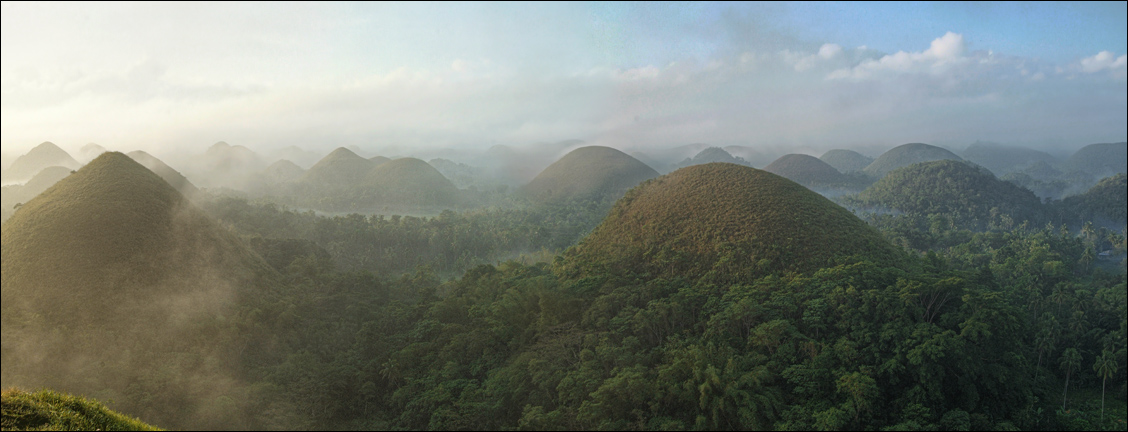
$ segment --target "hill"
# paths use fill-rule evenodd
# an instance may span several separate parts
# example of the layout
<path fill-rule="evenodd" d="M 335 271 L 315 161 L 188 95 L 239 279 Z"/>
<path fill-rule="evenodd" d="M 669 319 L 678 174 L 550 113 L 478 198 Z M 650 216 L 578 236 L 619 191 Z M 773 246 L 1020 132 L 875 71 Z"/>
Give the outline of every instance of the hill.
<path fill-rule="evenodd" d="M 82 166 L 66 152 L 50 142 L 44 142 L 23 156 L 16 159 L 4 174 L 3 183 L 22 183 L 27 181 L 48 167 L 59 166 L 71 169 L 77 169 Z"/>
<path fill-rule="evenodd" d="M 362 186 L 353 190 L 358 196 L 358 202 L 379 205 L 448 206 L 456 204 L 459 190 L 436 169 L 422 160 L 411 158 L 401 158 L 380 165 L 371 170 L 361 182 Z"/>
<path fill-rule="evenodd" d="M 99 156 L 107 151 L 107 149 L 97 144 L 93 143 L 90 143 L 83 146 L 79 151 L 79 155 L 83 161 L 87 163 L 92 160 Z"/>
<path fill-rule="evenodd" d="M 322 188 L 347 188 L 359 185 L 375 166 L 373 162 L 359 156 L 355 153 L 345 148 L 338 148 L 309 169 L 302 177 L 300 182 L 310 186 Z"/>
<path fill-rule="evenodd" d="M 878 232 L 843 208 L 798 184 L 768 172 L 732 164 L 707 164 L 685 168 L 646 182 L 630 191 L 617 203 L 603 222 L 577 246 L 566 253 L 569 270 L 606 272 L 627 276 L 631 273 L 641 276 L 694 279 L 711 274 L 722 280 L 744 280 L 782 271 L 811 271 L 851 256 L 863 256 L 878 260 L 891 260 L 899 254 Z"/>
<path fill-rule="evenodd" d="M 208 422 L 195 414 L 226 392 L 239 392 L 239 366 L 252 338 L 249 333 L 235 338 L 236 325 L 224 321 L 248 312 L 240 307 L 262 302 L 277 275 L 242 242 L 203 213 L 157 175 L 121 153 L 106 153 L 27 203 L 0 229 L 0 271 L 3 344 L 2 385 L 29 388 L 51 388 L 79 394 L 113 393 L 116 405 L 125 411 L 175 427 L 209 427 Z M 240 416 L 240 411 L 233 408 L 215 417 Z M 227 417 L 223 423 L 238 424 L 238 420 Z"/>
<path fill-rule="evenodd" d="M 3 408 L 0 412 L 0 429 L 5 430 L 103 431 L 157 431 L 162 430 L 110 410 L 100 403 L 80 397 L 70 396 L 48 391 L 28 393 L 17 390 L 6 390 L 0 396 L 0 404 Z"/>
<path fill-rule="evenodd" d="M 1044 217 L 1040 199 L 1032 192 L 1008 182 L 1000 180 L 988 171 L 965 162 L 945 160 L 917 164 L 893 171 L 858 196 L 859 202 L 864 206 L 890 209 L 915 215 L 941 214 L 950 216 L 963 226 L 984 230 L 1001 215 L 1006 215 L 1019 224 L 1025 220 L 1037 223 L 1042 222 Z"/>
<path fill-rule="evenodd" d="M 878 178 L 883 177 L 894 170 L 915 164 L 940 160 L 963 160 L 959 157 L 946 149 L 925 144 L 907 144 L 894 148 L 883 154 L 871 164 L 864 169 L 867 174 Z"/>
<path fill-rule="evenodd" d="M 48 189 L 59 181 L 68 176 L 73 172 L 71 169 L 60 167 L 50 167 L 43 170 L 24 185 L 20 186 L 13 186 L 5 187 L 3 191 L 3 195 L 0 199 L 0 221 L 7 221 L 15 211 L 15 206 L 26 203 Z"/>
<path fill-rule="evenodd" d="M 985 167 L 999 177 L 1008 174 L 1025 170 L 1035 165 L 1044 164 L 1052 165 L 1059 163 L 1058 159 L 1047 153 L 1031 149 L 1024 148 L 1003 146 L 995 144 L 975 143 L 962 153 L 963 159 Z"/>
<path fill-rule="evenodd" d="M 846 182 L 846 177 L 833 167 L 819 159 L 809 155 L 789 154 L 778 159 L 763 169 L 766 171 L 778 175 L 808 187 L 829 186 L 841 186 Z"/>
<path fill-rule="evenodd" d="M 734 156 L 723 149 L 715 147 L 710 147 L 701 151 L 691 158 L 686 159 L 677 165 L 678 168 L 711 163 L 730 163 L 739 165 L 750 166 L 750 163 L 743 159 Z"/>
<path fill-rule="evenodd" d="M 185 196 L 191 198 L 195 196 L 199 193 L 199 189 L 194 185 L 184 176 L 179 172 L 169 166 L 159 159 L 143 151 L 136 151 L 126 154 L 132 159 L 148 169 L 160 177 L 171 186 Z"/>
<path fill-rule="evenodd" d="M 265 169 L 262 173 L 262 176 L 265 181 L 277 184 L 289 183 L 297 181 L 305 175 L 306 171 L 296 164 L 288 160 L 279 160 Z"/>
<path fill-rule="evenodd" d="M 607 147 L 590 146 L 576 149 L 548 167 L 531 182 L 522 188 L 521 192 L 535 201 L 542 203 L 562 203 L 585 200 L 600 200 L 607 197 L 618 198 L 629 189 L 644 181 L 659 176 L 654 169 L 634 158 L 618 150 Z"/>
<path fill-rule="evenodd" d="M 818 159 L 826 163 L 842 173 L 857 172 L 861 172 L 874 161 L 874 159 L 851 150 L 843 150 L 839 149 L 829 151 Z"/>
<path fill-rule="evenodd" d="M 1084 147 L 1069 158 L 1065 165 L 1067 170 L 1081 172 L 1097 178 L 1128 172 L 1128 143 L 1117 143 L 1113 144 L 1095 144 Z"/>
<path fill-rule="evenodd" d="M 370 158 L 369 161 L 372 162 L 373 166 L 378 166 L 391 161 L 392 159 L 386 157 L 380 156 L 375 156 L 377 157 Z"/>
<path fill-rule="evenodd" d="M 1077 214 L 1080 220 L 1112 223 L 1114 228 L 1123 226 L 1128 220 L 1126 213 L 1128 206 L 1128 185 L 1125 174 L 1120 174 L 1102 180 L 1084 194 L 1065 198 L 1062 203 L 1063 207 L 1069 211 Z"/>

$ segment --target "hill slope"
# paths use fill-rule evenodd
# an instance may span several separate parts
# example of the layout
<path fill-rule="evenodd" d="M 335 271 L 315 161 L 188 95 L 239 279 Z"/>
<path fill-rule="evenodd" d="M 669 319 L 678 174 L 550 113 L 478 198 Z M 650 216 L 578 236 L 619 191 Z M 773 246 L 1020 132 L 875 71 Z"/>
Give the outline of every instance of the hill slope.
<path fill-rule="evenodd" d="M 27 181 L 45 169 L 54 166 L 59 166 L 71 169 L 77 169 L 82 166 L 66 152 L 50 142 L 44 142 L 25 155 L 17 158 L 5 172 L 2 181 L 22 183 Z"/>
<path fill-rule="evenodd" d="M 857 197 L 863 205 L 886 208 L 917 215 L 942 214 L 952 216 L 963 225 L 980 229 L 986 228 L 996 214 L 1007 215 L 1015 222 L 1027 221 L 1042 222 L 1043 212 L 1040 199 L 1028 190 L 998 179 L 989 172 L 965 162 L 946 160 L 917 164 L 893 171 Z"/>
<path fill-rule="evenodd" d="M 863 170 L 868 174 L 880 178 L 897 169 L 920 163 L 941 160 L 954 160 L 958 161 L 962 159 L 953 153 L 945 149 L 931 145 L 915 143 L 916 144 L 907 144 L 894 148 L 883 154 Z"/>
<path fill-rule="evenodd" d="M 869 165 L 874 162 L 874 159 L 851 150 L 836 149 L 829 151 L 819 158 L 821 160 L 842 173 L 857 172 L 863 171 Z"/>
<path fill-rule="evenodd" d="M 0 415 L 0 429 L 5 430 L 107 431 L 157 431 L 161 430 L 140 421 L 112 411 L 96 401 L 47 391 L 28 393 L 16 390 L 8 390 L 0 394 L 0 404 L 2 408 Z"/>
<path fill-rule="evenodd" d="M 610 196 L 616 198 L 627 190 L 644 181 L 659 176 L 655 170 L 634 158 L 618 150 L 607 147 L 590 146 L 574 150 L 547 168 L 531 182 L 523 188 L 522 192 L 534 200 L 543 203 L 562 203 L 579 200 L 597 200 Z"/>
<path fill-rule="evenodd" d="M 809 155 L 792 154 L 781 157 L 764 168 L 765 171 L 778 175 L 808 187 L 827 186 L 839 186 L 845 183 L 846 177 L 833 167 L 819 159 Z"/>
<path fill-rule="evenodd" d="M 711 163 L 730 163 L 739 165 L 750 166 L 750 163 L 743 159 L 732 155 L 723 149 L 716 147 L 709 147 L 699 152 L 693 157 L 684 160 L 677 165 L 678 168 Z"/>
<path fill-rule="evenodd" d="M 997 176 L 1001 177 L 1008 174 L 1024 170 L 1035 165 L 1045 164 L 1052 165 L 1059 162 L 1056 158 L 1047 153 L 1031 149 L 976 143 L 962 153 L 964 159 L 984 167 L 991 171 Z"/>
<path fill-rule="evenodd" d="M 446 206 L 453 205 L 457 199 L 458 189 L 436 169 L 422 160 L 411 158 L 400 158 L 380 165 L 371 170 L 365 177 L 360 188 L 356 189 L 360 202 L 379 204 L 436 206 Z"/>
<path fill-rule="evenodd" d="M 184 176 L 179 172 L 169 166 L 159 159 L 143 151 L 135 151 L 127 154 L 132 159 L 156 174 L 168 183 L 168 184 L 187 197 L 191 198 L 199 193 L 199 189 L 194 185 Z"/>
<path fill-rule="evenodd" d="M 107 152 L 26 204 L 0 229 L 0 270 L 3 347 L 2 385 L 30 388 L 52 388 L 80 394 L 113 391 L 119 407 L 128 412 L 175 427 L 207 427 L 207 422 L 192 416 L 220 392 L 237 390 L 236 370 L 248 339 L 234 337 L 233 328 L 221 324 L 226 317 L 240 315 L 239 306 L 260 301 L 276 276 L 268 266 L 244 244 L 204 214 L 158 176 L 123 154 Z M 240 415 L 235 409 L 224 415 Z"/>
<path fill-rule="evenodd" d="M 300 180 L 304 184 L 315 187 L 328 188 L 345 188 L 358 185 L 376 165 L 372 162 L 357 155 L 353 152 L 344 148 L 338 148 L 309 169 Z"/>
<path fill-rule="evenodd" d="M 1126 212 L 1128 208 L 1128 182 L 1124 173 L 1104 179 L 1084 194 L 1066 198 L 1062 203 L 1066 209 L 1077 214 L 1085 221 L 1109 222 L 1123 225 L 1128 219 Z"/>
<path fill-rule="evenodd" d="M 899 255 L 877 232 L 842 207 L 791 181 L 767 172 L 732 164 L 707 164 L 685 168 L 646 182 L 631 191 L 616 204 L 602 224 L 567 254 L 570 269 L 593 268 L 620 274 L 629 273 L 652 276 L 697 278 L 716 270 L 716 277 L 723 280 L 744 279 L 781 271 L 808 271 L 824 267 L 831 262 L 858 254 L 884 261 Z"/>
<path fill-rule="evenodd" d="M 1115 143 L 1113 144 L 1095 144 L 1084 147 L 1069 158 L 1066 164 L 1067 170 L 1082 172 L 1098 178 L 1120 173 L 1128 172 L 1128 143 Z"/>

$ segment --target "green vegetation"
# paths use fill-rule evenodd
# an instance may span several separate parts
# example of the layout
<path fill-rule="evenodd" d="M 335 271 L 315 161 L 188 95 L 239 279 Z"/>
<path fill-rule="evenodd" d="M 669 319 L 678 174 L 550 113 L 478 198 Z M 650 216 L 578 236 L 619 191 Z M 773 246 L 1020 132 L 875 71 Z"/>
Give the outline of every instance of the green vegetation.
<path fill-rule="evenodd" d="M 883 154 L 871 164 L 864 169 L 867 174 L 876 178 L 881 178 L 895 170 L 919 163 L 943 160 L 954 160 L 958 161 L 962 159 L 946 149 L 926 144 L 915 143 L 907 144 L 894 148 Z"/>
<path fill-rule="evenodd" d="M 1115 225 L 1123 226 L 1128 220 L 1128 215 L 1125 210 L 1128 206 L 1128 183 L 1125 174 L 1119 174 L 1102 180 L 1087 192 L 1083 194 L 1067 198 L 1059 204 L 1063 212 L 1074 214 L 1072 222 L 1076 223 L 1086 221 L 1106 222 Z"/>
<path fill-rule="evenodd" d="M 359 156 L 347 149 L 338 148 L 309 169 L 300 181 L 313 190 L 332 190 L 348 188 L 359 184 L 370 171 L 375 167 L 374 163 Z"/>
<path fill-rule="evenodd" d="M 1128 143 L 1114 143 L 1112 144 L 1095 144 L 1084 147 L 1069 158 L 1065 165 L 1068 170 L 1087 174 L 1098 178 L 1116 174 L 1128 172 Z"/>
<path fill-rule="evenodd" d="M 615 149 L 595 146 L 576 149 L 546 169 L 520 191 L 535 201 L 543 203 L 564 204 L 574 201 L 617 199 L 629 189 L 644 181 L 659 176 L 655 170 L 632 157 Z"/>
<path fill-rule="evenodd" d="M 79 397 L 70 396 L 48 391 L 28 393 L 17 390 L 5 390 L 0 398 L 3 412 L 0 416 L 0 429 L 7 431 L 157 431 L 161 430 L 137 420 L 112 411 L 97 402 Z"/>
<path fill-rule="evenodd" d="M 874 161 L 874 159 L 851 150 L 843 150 L 839 149 L 829 151 L 819 158 L 821 160 L 842 173 L 861 172 Z"/>
<path fill-rule="evenodd" d="M 892 172 L 853 199 L 847 200 L 852 206 L 871 209 L 896 211 L 923 219 L 928 215 L 942 215 L 953 220 L 956 225 L 974 230 L 984 230 L 996 224 L 1006 229 L 1026 221 L 1041 225 L 1046 219 L 1041 201 L 1031 192 L 1007 182 L 1000 181 L 989 172 L 964 162 L 946 160 L 912 165 Z"/>

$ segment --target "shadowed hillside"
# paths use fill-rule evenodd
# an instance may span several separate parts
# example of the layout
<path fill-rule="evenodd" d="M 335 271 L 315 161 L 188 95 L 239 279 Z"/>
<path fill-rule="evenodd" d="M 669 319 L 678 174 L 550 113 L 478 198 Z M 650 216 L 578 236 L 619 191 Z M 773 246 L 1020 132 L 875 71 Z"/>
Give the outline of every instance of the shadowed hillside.
<path fill-rule="evenodd" d="M 1056 158 L 1049 154 L 1037 150 L 1015 147 L 1010 147 L 993 144 L 975 143 L 960 155 L 966 160 L 984 167 L 1000 177 L 1027 169 L 1037 164 L 1055 164 L 1059 162 Z"/>
<path fill-rule="evenodd" d="M 941 160 L 962 160 L 961 158 L 946 149 L 926 144 L 906 144 L 895 148 L 883 154 L 864 170 L 867 174 L 879 178 L 897 169 L 920 163 Z"/>
<path fill-rule="evenodd" d="M 264 354 L 260 349 L 247 350 L 250 333 L 235 339 L 232 324 L 223 323 L 246 312 L 237 306 L 261 301 L 275 274 L 257 255 L 195 207 L 160 177 L 123 154 L 107 152 L 26 204 L 0 229 L 3 337 L 2 386 L 46 387 L 79 394 L 109 394 L 119 409 L 161 424 L 179 427 L 212 427 L 216 424 L 240 425 L 247 414 L 237 403 L 216 413 L 210 408 L 219 398 L 236 399 L 246 390 L 238 383 L 243 354 Z"/>
<path fill-rule="evenodd" d="M 1069 158 L 1065 165 L 1068 170 L 1079 172 L 1099 178 L 1115 174 L 1128 172 L 1128 143 L 1115 143 L 1113 144 L 1095 144 L 1084 147 Z"/>
<path fill-rule="evenodd" d="M 1101 180 L 1098 184 L 1083 194 L 1067 198 L 1061 203 L 1066 210 L 1078 214 L 1078 220 L 1103 222 L 1113 224 L 1113 228 L 1122 227 L 1128 220 L 1126 213 L 1128 206 L 1128 184 L 1125 173 Z"/>
<path fill-rule="evenodd" d="M 808 187 L 844 187 L 848 181 L 847 177 L 828 164 L 812 156 L 796 154 L 791 154 L 784 156 L 768 165 L 763 170 L 783 177 Z"/>
<path fill-rule="evenodd" d="M 132 159 L 156 174 L 171 186 L 182 194 L 189 198 L 196 196 L 199 192 L 198 188 L 179 172 L 169 166 L 159 159 L 143 151 L 135 151 L 126 154 Z"/>
<path fill-rule="evenodd" d="M 618 198 L 622 193 L 644 181 L 659 176 L 655 170 L 634 158 L 614 148 L 592 146 L 574 150 L 546 169 L 531 182 L 523 188 L 522 192 L 537 202 L 561 204 L 571 201 L 600 200 L 606 197 Z"/>
<path fill-rule="evenodd" d="M 639 275 L 698 278 L 720 266 L 726 269 L 723 273 L 743 277 L 759 276 L 778 271 L 808 271 L 824 267 L 838 259 L 860 255 L 888 261 L 898 253 L 873 229 L 847 211 L 823 197 L 791 181 L 767 172 L 732 164 L 707 164 L 682 169 L 644 183 L 631 191 L 617 203 L 603 223 L 567 255 L 570 265 L 579 270 L 591 265 L 614 272 L 629 271 Z"/>
<path fill-rule="evenodd" d="M 50 142 L 44 142 L 26 154 L 16 159 L 4 173 L 3 182 L 7 183 L 11 182 L 22 183 L 27 181 L 48 167 L 58 166 L 71 169 L 78 169 L 82 165 L 73 158 L 69 154 Z"/>
<path fill-rule="evenodd" d="M 71 169 L 62 167 L 49 167 L 40 172 L 24 185 L 20 186 L 10 186 L 4 188 L 2 200 L 0 200 L 0 220 L 7 221 L 15 211 L 15 207 L 26 203 L 48 189 L 59 181 L 67 177 L 73 172 Z"/>

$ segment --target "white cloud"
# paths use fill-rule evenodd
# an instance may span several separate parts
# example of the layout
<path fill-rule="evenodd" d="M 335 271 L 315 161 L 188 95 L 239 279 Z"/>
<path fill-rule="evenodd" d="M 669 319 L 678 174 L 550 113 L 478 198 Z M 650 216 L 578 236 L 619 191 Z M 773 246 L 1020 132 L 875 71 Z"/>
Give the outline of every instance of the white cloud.
<path fill-rule="evenodd" d="M 799 72 L 804 72 L 815 68 L 821 65 L 826 64 L 843 57 L 844 50 L 840 45 L 827 43 L 823 45 L 820 49 L 817 54 L 805 56 L 787 51 L 783 52 L 784 58 L 788 63 L 792 64 L 794 69 Z"/>
<path fill-rule="evenodd" d="M 932 73 L 937 74 L 946 72 L 953 66 L 967 61 L 964 55 L 966 45 L 963 35 L 949 32 L 931 42 L 930 48 L 922 52 L 911 53 L 902 51 L 875 59 L 864 61 L 854 67 L 839 69 L 828 75 L 828 79 L 867 79 L 881 73 Z"/>
<path fill-rule="evenodd" d="M 1109 70 L 1125 69 L 1128 62 L 1128 55 L 1122 55 L 1118 58 L 1112 53 L 1107 51 L 1103 51 L 1094 56 L 1086 58 L 1081 61 L 1081 66 L 1082 70 L 1088 73 L 1094 73 Z"/>

